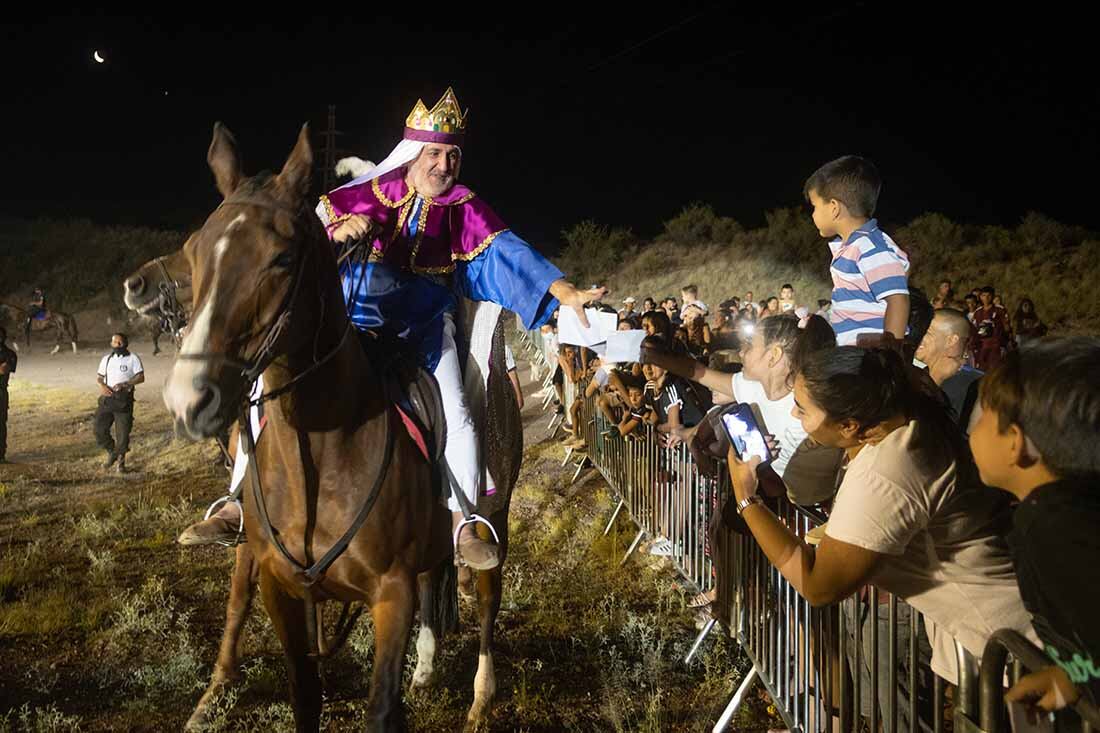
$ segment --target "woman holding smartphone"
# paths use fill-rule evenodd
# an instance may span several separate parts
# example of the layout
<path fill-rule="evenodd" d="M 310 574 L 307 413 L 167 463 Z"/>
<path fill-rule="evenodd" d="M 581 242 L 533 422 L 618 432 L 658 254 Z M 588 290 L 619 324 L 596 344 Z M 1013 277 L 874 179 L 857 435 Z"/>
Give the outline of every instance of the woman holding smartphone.
<path fill-rule="evenodd" d="M 794 385 L 795 414 L 813 441 L 844 450 L 845 460 L 838 477 L 838 489 L 821 544 L 814 549 L 798 537 L 763 504 L 757 494 L 756 456 L 744 462 L 730 451 L 729 469 L 739 512 L 768 559 L 814 607 L 838 603 L 869 583 L 895 595 L 924 614 L 932 646 L 931 669 L 950 682 L 957 682 L 954 639 L 979 658 L 991 633 L 1006 626 L 1032 636 L 1029 616 L 1021 601 L 1005 537 L 1011 524 L 1007 496 L 982 485 L 965 439 L 937 393 L 896 352 L 847 346 L 813 353 L 802 363 Z"/>

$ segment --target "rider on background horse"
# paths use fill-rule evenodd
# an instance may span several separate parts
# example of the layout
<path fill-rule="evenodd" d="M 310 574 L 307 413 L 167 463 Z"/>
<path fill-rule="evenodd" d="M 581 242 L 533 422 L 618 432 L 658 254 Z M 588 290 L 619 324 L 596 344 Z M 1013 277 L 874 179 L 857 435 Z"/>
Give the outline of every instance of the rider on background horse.
<path fill-rule="evenodd" d="M 339 268 L 352 321 L 362 331 L 389 331 L 407 342 L 439 383 L 447 429 L 445 459 L 469 505 L 476 507 L 483 469 L 478 463 L 478 440 L 466 400 L 455 338 L 458 297 L 494 302 L 517 313 L 528 329 L 541 327 L 560 304 L 575 308 L 584 323 L 583 303 L 603 297 L 604 289 L 581 291 L 563 279 L 562 272 L 511 231 L 480 197 L 456 182 L 461 168 L 466 119 L 451 88 L 430 111 L 420 100 L 406 120 L 403 139 L 376 168 L 322 197 L 316 211 L 332 241 L 350 246 L 360 240 L 368 249 L 365 257 L 349 256 Z M 239 506 L 228 501 L 216 515 L 185 530 L 180 543 L 198 544 L 236 537 L 239 524 Z M 497 548 L 478 537 L 472 526 L 465 526 L 459 536 L 455 557 L 474 569 L 489 569 L 499 564 Z M 464 518 L 458 501 L 453 495 L 448 502 L 456 530 Z"/>
<path fill-rule="evenodd" d="M 40 287 L 35 287 L 32 294 L 32 300 L 28 303 L 27 312 L 28 312 L 25 327 L 29 329 L 32 321 L 45 319 L 48 313 L 44 290 Z"/>

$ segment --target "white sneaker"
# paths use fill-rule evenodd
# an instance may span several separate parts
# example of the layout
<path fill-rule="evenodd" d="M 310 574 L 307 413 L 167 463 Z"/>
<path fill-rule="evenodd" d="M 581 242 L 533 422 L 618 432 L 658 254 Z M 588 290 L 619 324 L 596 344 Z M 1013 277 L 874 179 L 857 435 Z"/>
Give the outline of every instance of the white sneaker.
<path fill-rule="evenodd" d="M 648 551 L 649 554 L 657 556 L 672 556 L 674 551 L 672 543 L 669 539 L 661 537 L 654 541 Z"/>

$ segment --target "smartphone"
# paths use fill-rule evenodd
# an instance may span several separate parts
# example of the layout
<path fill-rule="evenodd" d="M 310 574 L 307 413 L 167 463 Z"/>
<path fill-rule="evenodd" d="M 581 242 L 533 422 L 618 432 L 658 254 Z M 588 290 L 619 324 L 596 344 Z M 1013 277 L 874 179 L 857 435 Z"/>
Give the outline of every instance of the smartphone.
<path fill-rule="evenodd" d="M 764 464 L 771 463 L 772 457 L 765 441 L 764 434 L 758 425 L 750 405 L 743 403 L 738 403 L 722 413 L 718 418 L 728 439 L 739 459 L 746 460 L 752 456 L 759 456 Z"/>

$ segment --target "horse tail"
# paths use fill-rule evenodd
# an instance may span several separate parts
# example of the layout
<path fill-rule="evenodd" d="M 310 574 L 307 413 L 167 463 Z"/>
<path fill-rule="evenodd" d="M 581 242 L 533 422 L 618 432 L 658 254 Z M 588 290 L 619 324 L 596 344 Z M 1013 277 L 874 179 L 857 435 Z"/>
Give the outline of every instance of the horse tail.
<path fill-rule="evenodd" d="M 426 620 L 431 628 L 440 630 L 441 634 L 457 631 L 459 615 L 457 569 L 451 556 L 447 556 L 439 565 L 432 574 L 432 618 Z"/>

